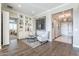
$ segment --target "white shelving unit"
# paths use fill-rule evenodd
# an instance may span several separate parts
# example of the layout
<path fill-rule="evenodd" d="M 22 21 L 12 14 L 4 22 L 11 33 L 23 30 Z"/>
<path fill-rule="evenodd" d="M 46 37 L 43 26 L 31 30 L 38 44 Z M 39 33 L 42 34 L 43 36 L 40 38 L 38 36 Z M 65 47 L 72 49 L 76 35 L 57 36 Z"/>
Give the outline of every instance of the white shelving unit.
<path fill-rule="evenodd" d="M 24 16 L 23 15 L 19 15 L 18 20 L 18 26 L 16 27 L 18 27 L 17 31 L 19 31 L 17 33 L 18 39 L 23 39 L 24 37 Z"/>
<path fill-rule="evenodd" d="M 34 30 L 34 25 L 33 21 L 31 17 L 28 17 L 24 15 L 19 15 L 18 22 L 18 39 L 28 38 L 30 35 L 33 35 L 33 30 L 34 32 L 33 28 Z"/>
<path fill-rule="evenodd" d="M 34 26 L 33 28 L 34 23 L 33 25 L 33 19 L 29 17 L 26 17 L 25 15 L 25 28 L 26 38 L 27 38 L 31 35 L 33 35 L 33 30 Z"/>

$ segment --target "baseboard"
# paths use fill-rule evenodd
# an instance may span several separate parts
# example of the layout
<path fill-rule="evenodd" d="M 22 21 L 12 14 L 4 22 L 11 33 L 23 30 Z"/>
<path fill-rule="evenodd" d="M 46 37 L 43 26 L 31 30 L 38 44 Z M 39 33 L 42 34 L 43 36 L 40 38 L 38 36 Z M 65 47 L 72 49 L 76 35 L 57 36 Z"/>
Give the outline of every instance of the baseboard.
<path fill-rule="evenodd" d="M 1 46 L 0 44 L 0 48 L 1 50 Z"/>

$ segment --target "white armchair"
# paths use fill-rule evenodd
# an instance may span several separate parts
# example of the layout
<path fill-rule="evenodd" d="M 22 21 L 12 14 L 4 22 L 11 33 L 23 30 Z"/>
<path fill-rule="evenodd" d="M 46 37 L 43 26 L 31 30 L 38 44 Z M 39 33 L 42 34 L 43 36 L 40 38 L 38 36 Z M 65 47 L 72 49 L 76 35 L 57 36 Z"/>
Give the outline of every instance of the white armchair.
<path fill-rule="evenodd" d="M 48 41 L 48 33 L 44 31 L 45 32 L 41 32 L 37 33 L 37 40 L 39 40 L 41 42 Z"/>

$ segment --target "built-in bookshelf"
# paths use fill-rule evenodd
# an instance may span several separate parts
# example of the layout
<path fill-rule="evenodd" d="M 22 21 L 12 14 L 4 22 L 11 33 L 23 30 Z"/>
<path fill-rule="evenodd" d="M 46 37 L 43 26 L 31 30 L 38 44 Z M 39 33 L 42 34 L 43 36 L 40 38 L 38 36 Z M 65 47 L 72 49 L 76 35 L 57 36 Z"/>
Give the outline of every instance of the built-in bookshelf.
<path fill-rule="evenodd" d="M 33 30 L 34 26 L 33 28 L 33 22 L 32 18 L 27 16 L 21 15 L 19 15 L 18 21 L 19 19 L 18 23 L 19 21 L 18 25 L 18 29 L 19 35 L 18 33 L 19 38 L 26 38 L 30 36 L 31 34 L 32 36 Z"/>
<path fill-rule="evenodd" d="M 19 15 L 18 20 L 18 27 L 17 31 L 18 29 L 17 35 L 18 33 L 18 39 L 20 39 L 24 38 L 24 33 L 23 35 L 24 31 L 24 16 L 23 15 Z"/>
<path fill-rule="evenodd" d="M 27 35 L 27 37 L 30 35 L 32 35 L 33 25 L 32 18 L 28 17 L 25 16 L 25 31 Z"/>

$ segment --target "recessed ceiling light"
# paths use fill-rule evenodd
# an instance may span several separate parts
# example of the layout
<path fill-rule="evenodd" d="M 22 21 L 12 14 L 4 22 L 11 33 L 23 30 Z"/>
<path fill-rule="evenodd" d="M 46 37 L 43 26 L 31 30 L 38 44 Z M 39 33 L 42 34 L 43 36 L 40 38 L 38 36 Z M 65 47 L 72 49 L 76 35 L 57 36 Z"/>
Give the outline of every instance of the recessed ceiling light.
<path fill-rule="evenodd" d="M 18 7 L 21 8 L 22 7 L 19 3 Z"/>

